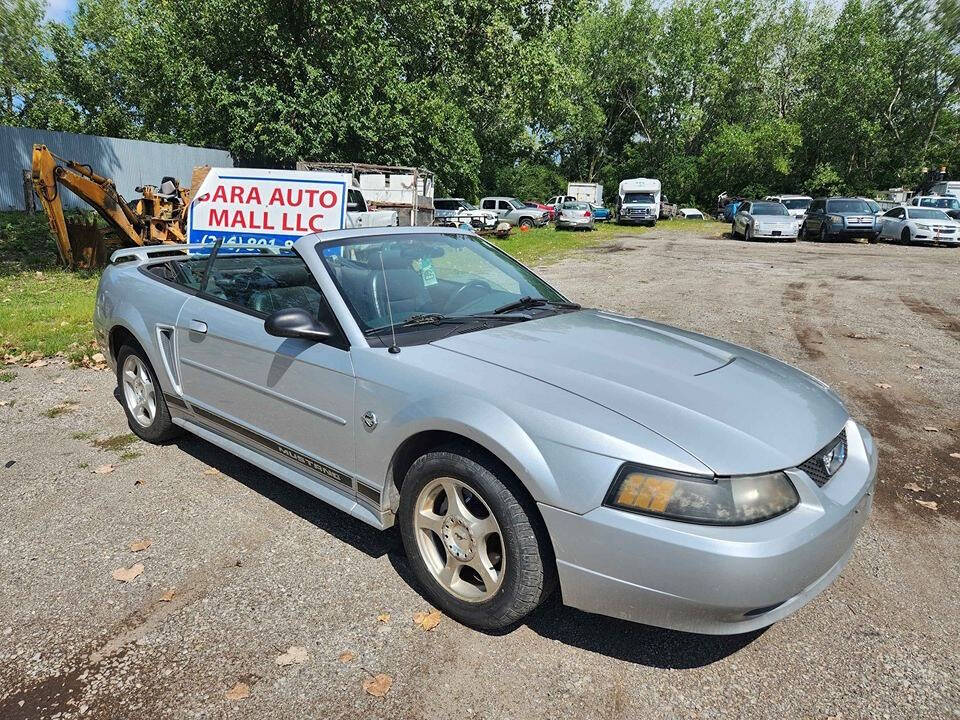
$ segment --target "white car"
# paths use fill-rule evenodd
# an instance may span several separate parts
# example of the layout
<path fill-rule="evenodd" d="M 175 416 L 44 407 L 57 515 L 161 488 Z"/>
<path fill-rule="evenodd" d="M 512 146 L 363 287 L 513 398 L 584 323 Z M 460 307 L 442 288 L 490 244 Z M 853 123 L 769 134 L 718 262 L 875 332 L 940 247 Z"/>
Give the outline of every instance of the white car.
<path fill-rule="evenodd" d="M 783 194 L 774 196 L 766 196 L 764 200 L 770 202 L 782 203 L 787 209 L 789 214 L 796 219 L 798 226 L 801 224 L 803 217 L 810 206 L 812 202 L 812 197 L 804 195 Z"/>
<path fill-rule="evenodd" d="M 695 208 L 682 208 L 678 210 L 678 215 L 680 219 L 691 220 L 705 220 L 704 216 L 702 212 Z"/>
<path fill-rule="evenodd" d="M 789 213 L 785 205 L 778 202 L 756 201 L 746 201 L 740 205 L 733 219 L 731 233 L 734 238 L 741 237 L 746 240 L 763 239 L 791 242 L 796 242 L 798 234 L 798 225 L 796 221 Z"/>
<path fill-rule="evenodd" d="M 906 243 L 917 242 L 932 242 L 955 245 L 960 244 L 960 223 L 950 217 L 942 210 L 935 208 L 911 206 L 899 206 L 888 211 L 880 217 L 879 239 L 887 239 Z"/>

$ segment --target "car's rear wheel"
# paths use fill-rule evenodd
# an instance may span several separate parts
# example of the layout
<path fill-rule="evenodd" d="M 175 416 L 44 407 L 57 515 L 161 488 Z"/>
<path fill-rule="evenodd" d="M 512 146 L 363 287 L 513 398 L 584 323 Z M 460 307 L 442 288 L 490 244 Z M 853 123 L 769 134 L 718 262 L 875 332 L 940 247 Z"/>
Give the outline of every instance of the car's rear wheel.
<path fill-rule="evenodd" d="M 738 234 L 736 228 L 736 224 L 734 221 L 731 225 L 731 237 L 735 239 L 739 238 L 738 237 Z"/>
<path fill-rule="evenodd" d="M 465 624 L 482 629 L 499 629 L 515 623 L 537 607 L 553 588 L 556 573 L 550 545 L 534 506 L 529 502 L 513 476 L 492 460 L 466 450 L 450 449 L 425 454 L 413 463 L 402 484 L 400 503 L 400 531 L 411 568 L 431 601 L 445 613 Z"/>
<path fill-rule="evenodd" d="M 117 355 L 117 379 L 123 407 L 128 420 L 128 424 L 133 433 L 147 442 L 160 443 L 171 439 L 182 433 L 181 429 L 172 423 L 171 417 L 160 385 L 153 369 L 141 348 L 128 345 L 123 345 Z"/>
<path fill-rule="evenodd" d="M 748 224 L 745 229 L 744 238 L 745 241 L 753 241 L 753 236 L 752 227 Z"/>
<path fill-rule="evenodd" d="M 534 224 L 531 218 L 520 218 L 519 227 L 526 229 L 530 229 L 534 227 Z"/>

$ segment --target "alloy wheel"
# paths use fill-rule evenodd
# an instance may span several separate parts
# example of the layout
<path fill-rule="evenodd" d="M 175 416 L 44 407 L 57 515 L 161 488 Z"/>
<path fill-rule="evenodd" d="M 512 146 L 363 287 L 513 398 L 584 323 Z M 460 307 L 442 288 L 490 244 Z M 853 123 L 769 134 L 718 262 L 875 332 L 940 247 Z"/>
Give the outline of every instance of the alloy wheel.
<path fill-rule="evenodd" d="M 151 426 L 156 416 L 156 391 L 148 370 L 142 360 L 135 355 L 131 354 L 125 360 L 122 369 L 122 380 L 124 400 L 131 415 L 140 426 L 146 428 Z"/>
<path fill-rule="evenodd" d="M 466 602 L 483 602 L 493 597 L 503 582 L 506 561 L 501 528 L 483 498 L 463 482 L 451 477 L 441 477 L 428 482 L 418 494 L 414 516 L 414 526 L 418 550 L 427 568 L 437 582 L 451 595 Z"/>

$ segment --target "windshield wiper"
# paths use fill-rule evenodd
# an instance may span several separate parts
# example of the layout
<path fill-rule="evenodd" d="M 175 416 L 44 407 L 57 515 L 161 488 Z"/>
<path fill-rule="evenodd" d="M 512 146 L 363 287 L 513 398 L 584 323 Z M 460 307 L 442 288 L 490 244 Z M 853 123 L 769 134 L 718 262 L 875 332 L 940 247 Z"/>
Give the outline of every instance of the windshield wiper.
<path fill-rule="evenodd" d="M 406 320 L 397 324 L 395 328 L 406 328 L 424 325 L 457 324 L 457 325 L 478 322 L 485 320 L 494 320 L 508 322 L 531 319 L 525 316 L 520 317 L 514 316 L 509 317 L 485 314 L 479 314 L 460 316 L 450 316 L 439 313 L 423 313 L 413 315 Z M 365 334 L 376 334 L 390 329 L 390 325 L 369 329 Z"/>
<path fill-rule="evenodd" d="M 499 307 L 492 311 L 495 315 L 509 312 L 515 310 L 545 306 L 549 306 L 562 309 L 577 310 L 581 309 L 580 305 L 576 303 L 555 301 L 549 301 L 543 298 L 534 298 L 530 296 L 523 296 L 517 300 Z"/>

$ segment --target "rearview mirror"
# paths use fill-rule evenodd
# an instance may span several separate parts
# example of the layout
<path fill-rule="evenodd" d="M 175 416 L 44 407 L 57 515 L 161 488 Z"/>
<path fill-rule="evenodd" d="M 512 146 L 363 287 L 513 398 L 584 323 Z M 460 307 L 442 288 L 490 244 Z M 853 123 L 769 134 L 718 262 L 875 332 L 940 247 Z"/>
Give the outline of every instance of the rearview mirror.
<path fill-rule="evenodd" d="M 329 338 L 333 335 L 328 326 L 317 320 L 306 311 L 301 308 L 288 308 L 274 312 L 265 319 L 264 324 L 265 331 L 272 336 L 292 338 L 300 338 L 315 341 L 321 341 Z"/>

